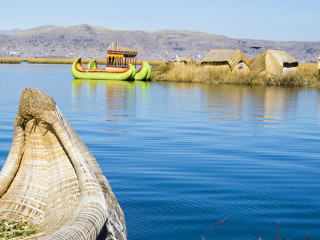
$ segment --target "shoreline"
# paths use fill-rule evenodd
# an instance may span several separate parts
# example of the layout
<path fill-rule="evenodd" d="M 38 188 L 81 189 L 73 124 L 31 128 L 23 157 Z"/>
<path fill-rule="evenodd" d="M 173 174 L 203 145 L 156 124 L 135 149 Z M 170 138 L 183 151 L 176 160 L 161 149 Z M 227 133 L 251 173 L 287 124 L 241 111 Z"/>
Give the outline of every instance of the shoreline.
<path fill-rule="evenodd" d="M 301 63 L 297 69 L 296 72 L 280 76 L 270 76 L 255 74 L 249 72 L 245 73 L 236 73 L 226 70 L 217 70 L 199 65 L 195 64 L 185 64 L 177 66 L 162 64 L 154 67 L 153 72 L 151 77 L 153 81 L 182 82 L 199 83 L 222 84 L 247 85 L 255 85 L 278 86 L 303 86 L 320 87 L 320 75 L 317 68 L 317 63 Z"/>
<path fill-rule="evenodd" d="M 294 86 L 303 86 L 320 87 L 320 75 L 317 68 L 317 63 L 300 63 L 297 69 L 296 73 L 284 76 L 278 76 L 268 77 L 261 75 L 254 75 L 250 73 L 233 74 L 226 71 L 215 71 L 209 70 L 199 64 L 184 64 L 178 67 L 166 64 L 165 61 L 153 60 L 149 60 L 148 62 L 152 67 L 152 81 L 179 82 L 202 83 L 221 84 L 250 85 Z M 53 58 L 6 58 L 2 57 L 0 60 L 0 64 L 19 64 L 23 63 L 34 64 L 71 64 L 77 59 Z M 97 59 L 98 64 L 105 65 L 107 61 L 104 59 Z M 87 65 L 91 59 L 83 59 L 82 62 Z M 143 60 L 137 60 L 137 65 L 141 65 Z"/>
<path fill-rule="evenodd" d="M 72 59 L 62 58 L 9 58 L 1 57 L 0 60 L 0 64 L 20 64 L 26 62 L 24 63 L 35 64 L 72 64 L 76 59 L 77 58 Z M 148 63 L 155 66 L 164 63 L 164 61 L 152 60 L 148 60 Z M 106 64 L 106 60 L 104 59 L 96 59 L 98 63 L 99 64 L 104 65 Z M 91 59 L 82 59 L 82 63 L 88 64 Z M 143 61 L 144 60 L 137 60 L 137 65 L 141 65 Z"/>

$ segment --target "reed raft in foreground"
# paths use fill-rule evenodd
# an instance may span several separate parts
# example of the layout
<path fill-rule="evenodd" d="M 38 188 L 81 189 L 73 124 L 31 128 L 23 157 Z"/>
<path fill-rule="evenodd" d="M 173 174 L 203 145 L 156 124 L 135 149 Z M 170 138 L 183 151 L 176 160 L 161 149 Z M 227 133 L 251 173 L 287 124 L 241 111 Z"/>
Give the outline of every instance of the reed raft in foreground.
<path fill-rule="evenodd" d="M 127 239 L 124 215 L 107 181 L 95 159 L 57 107 L 54 99 L 37 89 L 24 89 L 20 99 L 19 110 L 14 123 L 14 133 L 12 145 L 7 159 L 0 173 L 0 219 L 17 219 L 22 215 L 26 216 L 27 223 L 42 230 L 23 239 L 59 239 L 63 240 L 114 239 Z"/>

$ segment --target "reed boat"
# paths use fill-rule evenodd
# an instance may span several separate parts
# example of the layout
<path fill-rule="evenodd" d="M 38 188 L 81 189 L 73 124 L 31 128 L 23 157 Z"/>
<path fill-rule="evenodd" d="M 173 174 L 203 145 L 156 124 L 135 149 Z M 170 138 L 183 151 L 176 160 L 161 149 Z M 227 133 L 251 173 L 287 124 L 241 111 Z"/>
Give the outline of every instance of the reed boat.
<path fill-rule="evenodd" d="M 0 219 L 15 219 L 25 215 L 28 224 L 36 226 L 41 230 L 23 239 L 51 239 L 68 240 L 119 239 L 123 240 L 127 238 L 124 214 L 107 180 L 97 162 L 93 156 L 56 105 L 55 100 L 40 90 L 24 89 L 20 99 L 18 113 L 14 121 L 14 134 L 11 148 L 6 161 L 0 173 Z"/>
<path fill-rule="evenodd" d="M 143 61 L 141 66 L 136 72 L 136 74 L 134 78 L 136 80 L 150 80 L 151 74 L 151 68 L 147 61 Z"/>
<path fill-rule="evenodd" d="M 83 79 L 104 80 L 134 80 L 134 78 L 136 71 L 135 67 L 131 64 L 129 63 L 127 67 L 119 66 L 108 66 L 107 65 L 105 69 L 99 69 L 97 64 L 92 68 L 84 67 L 81 62 L 81 57 L 77 59 L 76 59 L 72 65 L 72 72 L 73 76 L 77 79 Z"/>

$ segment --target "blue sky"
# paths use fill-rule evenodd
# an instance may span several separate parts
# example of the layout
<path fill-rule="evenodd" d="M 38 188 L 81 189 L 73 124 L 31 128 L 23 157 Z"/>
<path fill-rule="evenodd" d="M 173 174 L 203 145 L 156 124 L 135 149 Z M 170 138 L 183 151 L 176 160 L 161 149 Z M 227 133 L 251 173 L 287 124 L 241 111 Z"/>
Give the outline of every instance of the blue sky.
<path fill-rule="evenodd" d="M 8 30 L 16 28 L 26 29 L 44 25 L 71 26 L 85 23 L 92 25 L 124 30 L 138 30 L 151 31 L 167 29 L 178 30 L 194 30 L 223 35 L 234 38 L 259 39 L 286 41 L 290 40 L 305 41 L 320 41 L 319 16 L 320 0 L 269 0 L 265 1 L 253 0 L 161 0 L 154 1 L 102 0 L 57 0 L 53 1 L 33 0 L 12 0 L 1 2 L 1 13 L 0 30 Z"/>

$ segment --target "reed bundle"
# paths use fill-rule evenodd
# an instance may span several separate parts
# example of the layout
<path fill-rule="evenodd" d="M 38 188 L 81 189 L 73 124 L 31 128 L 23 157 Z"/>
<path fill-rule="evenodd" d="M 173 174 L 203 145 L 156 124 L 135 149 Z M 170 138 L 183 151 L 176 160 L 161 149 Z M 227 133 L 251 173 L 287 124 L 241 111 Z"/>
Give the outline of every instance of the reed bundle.
<path fill-rule="evenodd" d="M 30 58 L 29 60 L 28 58 L 28 63 L 33 64 L 71 64 L 73 63 L 75 59 L 67 59 L 51 58 Z"/>
<path fill-rule="evenodd" d="M 21 58 L 11 58 L 1 57 L 0 59 L 0 63 L 9 64 L 19 64 L 24 61 L 27 61 L 27 59 Z"/>
<path fill-rule="evenodd" d="M 0 219 L 16 219 L 21 215 L 26 216 L 26 221 L 31 225 L 42 230 L 24 238 L 27 239 L 66 239 L 70 240 L 111 239 L 127 239 L 124 215 L 114 195 L 108 182 L 95 159 L 57 107 L 54 99 L 37 89 L 24 89 L 20 100 L 18 113 L 14 122 L 14 134 L 11 148 L 7 159 L 0 173 Z"/>
<path fill-rule="evenodd" d="M 287 86 L 303 86 L 307 85 L 312 86 L 320 86 L 319 79 L 320 77 L 316 70 L 318 65 L 310 63 L 308 64 L 301 64 L 295 73 L 279 76 L 268 77 L 264 75 L 258 75 L 250 73 L 236 73 L 225 70 L 218 70 L 205 66 L 205 67 L 197 65 L 181 65 L 177 67 L 172 65 L 164 64 L 159 65 L 153 68 L 153 72 L 152 79 L 156 81 L 188 82 L 201 83 L 236 84 L 243 85 L 264 85 Z"/>

